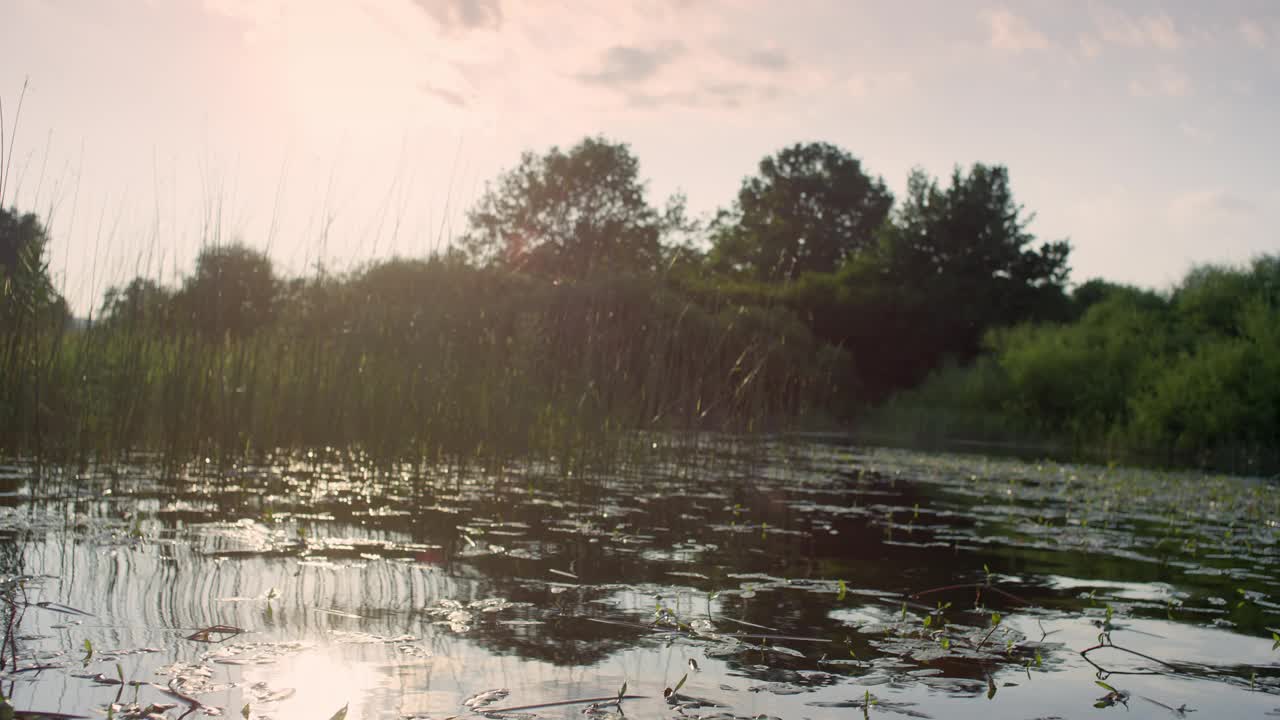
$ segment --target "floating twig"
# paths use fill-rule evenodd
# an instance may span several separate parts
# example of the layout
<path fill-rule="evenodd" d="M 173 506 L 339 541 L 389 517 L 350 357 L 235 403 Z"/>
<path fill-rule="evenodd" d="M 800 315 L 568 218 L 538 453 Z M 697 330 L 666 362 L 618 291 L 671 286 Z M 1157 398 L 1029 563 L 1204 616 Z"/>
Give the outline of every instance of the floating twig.
<path fill-rule="evenodd" d="M 1006 598 L 1025 605 L 1032 605 L 1031 602 L 1021 597 L 992 585 L 982 582 L 975 582 L 943 586 L 925 590 L 909 595 L 908 597 L 915 599 L 931 594 L 955 590 L 970 589 L 976 589 L 979 595 L 984 590 L 989 590 L 998 594 Z"/>
<path fill-rule="evenodd" d="M 1134 655 L 1159 664 L 1176 671 L 1177 667 L 1170 663 L 1132 649 L 1113 644 L 1108 640 L 1107 642 L 1103 642 L 1080 651 L 1081 656 L 1101 674 L 1110 675 L 1137 675 L 1160 674 L 1152 671 L 1116 671 L 1108 670 L 1095 662 L 1087 656 L 1091 652 L 1105 648 L 1110 648 Z"/>
<path fill-rule="evenodd" d="M 34 603 L 28 602 L 22 604 L 27 607 L 33 607 L 66 614 L 93 617 L 93 614 L 59 603 L 48 601 L 43 601 Z"/>
<path fill-rule="evenodd" d="M 491 714 L 508 713 L 538 709 L 589 703 L 619 704 L 622 700 L 635 699 L 647 699 L 647 696 L 639 695 L 612 695 L 612 696 L 585 698 L 509 707 L 493 709 L 486 708 L 479 711 L 483 714 Z"/>
<path fill-rule="evenodd" d="M 207 643 L 221 643 L 244 632 L 244 629 L 232 626 L 222 625 L 215 625 L 201 629 L 186 637 L 188 640 Z"/>

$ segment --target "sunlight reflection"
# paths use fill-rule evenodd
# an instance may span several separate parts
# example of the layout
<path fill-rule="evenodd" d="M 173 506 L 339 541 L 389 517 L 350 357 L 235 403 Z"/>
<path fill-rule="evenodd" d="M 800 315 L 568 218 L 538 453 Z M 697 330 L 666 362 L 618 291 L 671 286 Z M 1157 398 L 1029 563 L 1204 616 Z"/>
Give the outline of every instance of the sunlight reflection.
<path fill-rule="evenodd" d="M 306 652 L 282 659 L 278 665 L 246 670 L 244 702 L 249 704 L 252 718 L 268 716 L 276 720 L 323 720 L 332 716 L 345 705 L 349 706 L 347 717 L 356 720 L 363 716 L 363 699 L 385 682 L 385 677 L 369 664 L 346 659 L 338 648 L 324 648 L 313 652 Z"/>

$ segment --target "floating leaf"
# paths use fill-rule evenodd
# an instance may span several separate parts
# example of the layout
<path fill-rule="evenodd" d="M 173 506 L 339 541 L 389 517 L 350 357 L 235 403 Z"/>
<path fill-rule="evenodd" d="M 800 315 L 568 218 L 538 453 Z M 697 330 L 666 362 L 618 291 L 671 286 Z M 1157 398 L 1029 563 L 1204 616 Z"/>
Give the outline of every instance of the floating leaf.
<path fill-rule="evenodd" d="M 841 602 L 845 600 L 847 593 L 847 589 L 846 582 L 842 579 L 838 581 L 838 589 L 837 600 Z"/>
<path fill-rule="evenodd" d="M 345 720 L 348 710 L 349 703 L 344 705 L 341 709 L 334 713 L 330 720 Z"/>

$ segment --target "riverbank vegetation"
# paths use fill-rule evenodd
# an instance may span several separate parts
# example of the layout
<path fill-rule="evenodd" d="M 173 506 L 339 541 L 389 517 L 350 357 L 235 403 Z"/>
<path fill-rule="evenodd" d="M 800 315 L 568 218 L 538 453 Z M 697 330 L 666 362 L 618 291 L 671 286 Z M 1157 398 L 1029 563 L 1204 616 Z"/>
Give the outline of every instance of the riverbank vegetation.
<path fill-rule="evenodd" d="M 708 221 L 691 221 L 679 196 L 653 204 L 628 146 L 590 137 L 570 148 L 528 154 L 489 186 L 469 214 L 469 228 L 447 252 L 427 258 L 390 258 L 345 272 L 283 278 L 250 238 L 211 238 L 186 279 L 172 287 L 142 276 L 109 290 L 87 320 L 74 320 L 46 271 L 50 238 L 38 216 L 0 209 L 0 372 L 0 441 L 5 452 L 84 458 L 147 450 L 175 458 L 266 453 L 280 448 L 351 447 L 390 458 L 538 452 L 563 459 L 622 432 L 638 429 L 736 431 L 847 427 L 909 435 L 925 428 L 962 438 L 1039 439 L 1117 453 L 1155 450 L 1172 460 L 1199 462 L 1225 447 L 1273 455 L 1280 432 L 1280 259 L 1261 257 L 1247 268 L 1199 267 L 1165 294 L 1093 280 L 1071 288 L 1068 243 L 1034 238 L 1004 167 L 976 164 L 939 181 L 917 170 L 897 199 L 847 151 L 824 143 L 794 144 L 762 160 L 730 205 Z"/>

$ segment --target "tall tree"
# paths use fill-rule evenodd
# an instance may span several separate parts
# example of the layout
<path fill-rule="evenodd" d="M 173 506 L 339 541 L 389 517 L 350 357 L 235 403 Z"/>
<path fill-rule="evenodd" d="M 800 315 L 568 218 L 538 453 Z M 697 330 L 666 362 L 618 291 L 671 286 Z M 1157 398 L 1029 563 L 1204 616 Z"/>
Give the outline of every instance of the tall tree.
<path fill-rule="evenodd" d="M 582 278 L 597 271 L 651 272 L 660 264 L 663 235 L 683 225 L 683 200 L 677 196 L 669 201 L 665 212 L 656 211 L 645 199 L 645 184 L 639 179 L 638 162 L 627 145 L 589 137 L 566 151 L 554 147 L 544 155 L 525 153 L 517 167 L 503 174 L 485 192 L 468 216 L 470 226 L 462 244 L 472 259 L 480 263 L 499 265 L 538 275 L 559 278 Z"/>
<path fill-rule="evenodd" d="M 262 252 L 238 243 L 205 247 L 198 256 L 194 275 L 187 279 L 181 294 L 197 327 L 208 336 L 220 338 L 227 334 L 238 336 L 249 335 L 272 320 L 276 311 L 277 283 L 270 259 Z"/>
<path fill-rule="evenodd" d="M 148 278 L 136 277 L 123 287 L 111 287 L 104 294 L 102 305 L 102 317 L 104 321 L 128 330 L 149 329 L 172 329 L 172 320 L 174 292 L 169 288 L 163 286 Z"/>
<path fill-rule="evenodd" d="M 758 174 L 744 179 L 733 207 L 717 219 L 712 260 L 723 269 L 748 274 L 762 280 L 774 280 L 809 272 L 833 272 L 847 258 L 873 245 L 876 229 L 883 223 L 892 206 L 893 198 L 880 179 L 867 176 L 859 160 L 840 148 L 824 142 L 792 145 L 760 161 Z"/>
<path fill-rule="evenodd" d="M 21 214 L 0 207 L 0 328 L 8 329 L 21 325 L 24 320 L 33 317 L 40 311 L 60 301 L 48 275 L 45 254 L 48 238 L 45 228 L 34 214 Z"/>
<path fill-rule="evenodd" d="M 1036 237 L 1026 229 L 1032 219 L 1014 199 L 1005 167 L 975 164 L 966 175 L 957 167 L 946 189 L 919 170 L 909 178 L 908 192 L 882 247 L 891 276 L 904 282 L 935 311 L 940 312 L 964 339 L 955 349 L 976 350 L 979 337 L 986 327 L 1036 319 L 1051 319 L 1065 307 L 1064 287 L 1068 273 L 1069 242 L 1061 241 L 1036 244 Z"/>
<path fill-rule="evenodd" d="M 949 356 L 964 362 L 976 355 L 988 329 L 1026 321 L 1063 320 L 1070 316 L 1071 304 L 1065 293 L 1070 245 L 1065 241 L 1038 243 L 1027 227 L 1031 219 L 1015 201 L 1005 167 L 976 164 L 966 173 L 957 168 L 945 188 L 918 169 L 910 175 L 906 198 L 885 228 L 878 248 L 850 269 L 846 281 L 862 299 L 863 310 L 847 320 L 845 339 L 854 349 L 869 386 L 883 391 L 912 386 Z"/>

